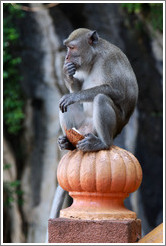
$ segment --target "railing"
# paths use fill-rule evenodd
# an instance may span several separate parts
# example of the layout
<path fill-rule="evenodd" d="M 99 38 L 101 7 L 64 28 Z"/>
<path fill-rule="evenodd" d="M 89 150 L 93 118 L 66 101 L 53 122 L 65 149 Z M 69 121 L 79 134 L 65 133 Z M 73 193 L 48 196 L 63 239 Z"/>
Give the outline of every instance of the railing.
<path fill-rule="evenodd" d="M 138 241 L 138 243 L 163 243 L 163 223 L 162 223 L 153 230 Z"/>

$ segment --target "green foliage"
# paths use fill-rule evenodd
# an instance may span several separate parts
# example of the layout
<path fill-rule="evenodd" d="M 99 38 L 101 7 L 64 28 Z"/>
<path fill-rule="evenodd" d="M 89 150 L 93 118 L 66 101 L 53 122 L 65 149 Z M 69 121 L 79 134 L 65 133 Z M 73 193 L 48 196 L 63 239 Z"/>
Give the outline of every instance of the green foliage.
<path fill-rule="evenodd" d="M 126 9 L 129 14 L 135 13 L 136 14 L 141 14 L 145 17 L 146 21 L 148 21 L 152 26 L 154 30 L 158 30 L 162 32 L 163 30 L 163 4 L 161 3 L 122 3 L 121 6 L 125 9 Z"/>
<path fill-rule="evenodd" d="M 17 203 L 21 205 L 23 204 L 23 200 L 22 198 L 23 192 L 20 188 L 20 181 L 18 180 L 14 180 L 16 181 L 10 182 L 4 181 L 3 183 L 4 197 L 4 206 L 11 207 L 14 201 L 15 201 L 19 202 Z M 18 196 L 15 196 L 16 195 Z"/>
<path fill-rule="evenodd" d="M 159 3 L 161 4 L 157 3 L 150 3 L 150 13 L 149 20 L 151 24 L 155 30 L 157 29 L 162 32 L 163 30 L 163 4 Z"/>
<path fill-rule="evenodd" d="M 4 121 L 7 128 L 8 133 L 17 135 L 22 126 L 22 121 L 24 117 L 23 109 L 24 103 L 21 90 L 20 83 L 21 77 L 19 73 L 19 65 L 21 62 L 21 57 L 18 56 L 17 52 L 18 48 L 18 44 L 19 34 L 15 24 L 16 19 L 23 17 L 23 13 L 21 10 L 15 9 L 12 5 L 8 3 L 3 4 L 4 9 L 3 32 L 3 60 L 4 68 L 3 72 L 4 92 L 4 101 L 3 105 L 4 113 Z"/>
<path fill-rule="evenodd" d="M 139 13 L 141 10 L 142 3 L 122 3 L 121 5 L 122 7 L 127 9 L 128 13 L 134 13 L 132 12 L 136 13 Z"/>
<path fill-rule="evenodd" d="M 22 205 L 23 203 L 23 198 L 22 200 L 23 192 L 20 188 L 20 184 L 21 184 L 19 180 L 16 180 L 11 182 L 5 181 L 3 183 L 4 199 L 4 206 L 11 207 L 13 203 L 17 199 L 18 204 Z M 5 164 L 3 168 L 4 168 L 4 171 L 9 169 L 11 168 L 11 164 Z"/>
<path fill-rule="evenodd" d="M 6 170 L 10 168 L 11 168 L 11 164 L 5 164 L 3 167 L 4 170 Z"/>
<path fill-rule="evenodd" d="M 22 121 L 24 117 L 23 109 L 24 107 L 24 100 L 23 95 L 20 84 L 21 78 L 19 71 L 19 67 L 22 62 L 18 52 L 19 50 L 19 32 L 16 24 L 19 18 L 23 18 L 24 14 L 21 10 L 16 9 L 9 3 L 3 3 L 3 64 L 3 99 L 4 123 L 5 129 L 7 129 L 8 134 L 12 135 L 12 139 L 17 140 L 21 130 L 22 126 Z M 4 206 L 11 207 L 14 201 L 20 204 L 24 203 L 22 198 L 23 192 L 20 187 L 20 180 L 16 180 L 11 182 L 7 181 L 3 181 L 4 199 Z M 4 165 L 4 172 L 8 171 L 11 167 L 10 163 Z"/>

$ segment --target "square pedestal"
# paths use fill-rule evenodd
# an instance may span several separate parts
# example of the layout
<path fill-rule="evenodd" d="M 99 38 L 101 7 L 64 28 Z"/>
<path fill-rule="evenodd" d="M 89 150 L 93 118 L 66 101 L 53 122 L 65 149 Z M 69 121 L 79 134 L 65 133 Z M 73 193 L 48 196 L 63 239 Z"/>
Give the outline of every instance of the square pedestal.
<path fill-rule="evenodd" d="M 51 243 L 134 243 L 138 241 L 141 237 L 141 222 L 139 219 L 133 220 L 81 220 L 61 218 L 55 219 L 49 219 L 48 224 L 48 234 L 49 238 L 48 242 Z"/>

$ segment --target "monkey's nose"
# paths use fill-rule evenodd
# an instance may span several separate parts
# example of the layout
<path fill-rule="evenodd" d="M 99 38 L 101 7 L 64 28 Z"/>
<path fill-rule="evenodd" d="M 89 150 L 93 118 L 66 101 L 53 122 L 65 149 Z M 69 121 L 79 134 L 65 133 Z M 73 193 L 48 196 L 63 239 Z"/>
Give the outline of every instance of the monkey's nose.
<path fill-rule="evenodd" d="M 69 61 L 69 57 L 68 54 L 65 58 L 68 63 Z"/>

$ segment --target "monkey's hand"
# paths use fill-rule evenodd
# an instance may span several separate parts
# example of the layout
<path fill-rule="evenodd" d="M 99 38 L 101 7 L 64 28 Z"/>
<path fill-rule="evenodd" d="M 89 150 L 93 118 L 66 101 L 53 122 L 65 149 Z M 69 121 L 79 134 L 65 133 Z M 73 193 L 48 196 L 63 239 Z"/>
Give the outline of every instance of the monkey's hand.
<path fill-rule="evenodd" d="M 67 94 L 63 96 L 60 100 L 59 107 L 62 112 L 62 113 L 67 112 L 67 107 L 70 105 L 75 103 L 76 102 L 77 102 L 76 98 L 76 94 L 74 93 L 69 93 L 71 94 Z"/>
<path fill-rule="evenodd" d="M 69 62 L 67 63 L 65 63 L 63 69 L 65 74 L 70 78 L 72 78 L 76 71 L 76 67 L 73 63 Z"/>
<path fill-rule="evenodd" d="M 76 148 L 69 142 L 69 141 L 66 136 L 60 136 L 58 139 L 58 143 L 60 150 L 65 150 L 63 149 L 72 150 Z"/>

